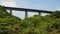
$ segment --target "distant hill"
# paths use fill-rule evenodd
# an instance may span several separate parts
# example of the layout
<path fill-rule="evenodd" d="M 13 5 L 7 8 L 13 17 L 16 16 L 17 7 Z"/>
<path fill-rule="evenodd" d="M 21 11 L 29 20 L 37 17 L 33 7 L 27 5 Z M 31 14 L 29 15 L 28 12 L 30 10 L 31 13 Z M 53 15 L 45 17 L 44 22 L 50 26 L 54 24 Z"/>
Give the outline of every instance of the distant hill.
<path fill-rule="evenodd" d="M 5 6 L 0 6 L 0 34 L 60 34 L 60 12 L 58 11 L 56 11 L 56 12 L 49 15 L 43 16 L 35 15 L 32 17 L 27 18 L 23 19 L 23 20 L 13 15 L 10 15 L 6 10 L 4 7 Z"/>

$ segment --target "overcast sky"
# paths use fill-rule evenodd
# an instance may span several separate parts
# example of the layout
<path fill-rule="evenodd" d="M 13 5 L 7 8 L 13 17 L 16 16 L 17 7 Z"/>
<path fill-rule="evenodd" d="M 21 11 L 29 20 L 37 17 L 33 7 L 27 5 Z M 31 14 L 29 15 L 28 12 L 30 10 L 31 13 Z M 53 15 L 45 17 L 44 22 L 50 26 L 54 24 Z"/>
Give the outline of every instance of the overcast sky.
<path fill-rule="evenodd" d="M 11 7 L 15 7 L 28 8 L 36 9 L 43 10 L 50 10 L 48 11 L 60 10 L 60 0 L 0 0 L 0 5 L 2 5 Z M 13 14 L 22 18 L 24 18 L 24 13 L 22 12 L 18 13 L 20 12 L 14 12 Z M 29 16 L 33 14 L 34 13 L 29 13 Z M 37 13 L 36 12 L 36 14 L 37 14 Z"/>

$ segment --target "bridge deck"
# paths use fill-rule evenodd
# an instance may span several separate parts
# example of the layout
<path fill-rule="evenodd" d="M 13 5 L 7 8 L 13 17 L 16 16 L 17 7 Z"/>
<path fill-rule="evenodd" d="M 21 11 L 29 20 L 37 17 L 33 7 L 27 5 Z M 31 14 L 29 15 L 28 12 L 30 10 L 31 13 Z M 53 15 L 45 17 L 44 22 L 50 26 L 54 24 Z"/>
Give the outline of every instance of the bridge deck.
<path fill-rule="evenodd" d="M 32 9 L 22 8 L 10 7 L 4 7 L 8 10 L 10 10 L 10 14 L 12 15 L 12 10 L 19 11 L 24 11 L 25 13 L 25 17 L 28 17 L 28 12 L 38 12 L 40 16 L 42 12 L 43 13 L 53 13 L 53 11 L 49 11 L 43 10 Z"/>
<path fill-rule="evenodd" d="M 37 12 L 48 13 L 52 13 L 53 11 L 42 10 L 32 9 L 22 8 L 10 7 L 4 7 L 9 10 L 11 10 L 9 9 L 20 11 L 25 11 L 25 10 L 29 12 Z"/>

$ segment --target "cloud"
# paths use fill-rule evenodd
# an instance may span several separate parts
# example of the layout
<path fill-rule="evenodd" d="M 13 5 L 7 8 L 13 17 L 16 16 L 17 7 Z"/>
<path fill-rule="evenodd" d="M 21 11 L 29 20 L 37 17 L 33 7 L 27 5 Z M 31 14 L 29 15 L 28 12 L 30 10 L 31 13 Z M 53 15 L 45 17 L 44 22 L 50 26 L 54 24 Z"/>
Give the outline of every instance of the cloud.
<path fill-rule="evenodd" d="M 15 1 L 9 0 L 2 0 L 1 5 L 7 6 L 10 7 L 16 7 L 16 5 Z"/>
<path fill-rule="evenodd" d="M 59 11 L 60 11 L 60 8 L 55 9 Z"/>

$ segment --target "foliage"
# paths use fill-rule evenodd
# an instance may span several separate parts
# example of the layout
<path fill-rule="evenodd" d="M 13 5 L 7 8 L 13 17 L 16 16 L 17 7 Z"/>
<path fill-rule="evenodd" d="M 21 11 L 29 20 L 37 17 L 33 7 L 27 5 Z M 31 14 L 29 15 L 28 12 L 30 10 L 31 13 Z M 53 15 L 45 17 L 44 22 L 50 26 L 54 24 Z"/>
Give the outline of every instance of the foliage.
<path fill-rule="evenodd" d="M 27 18 L 26 18 L 22 20 L 19 18 L 15 16 L 11 15 L 5 10 L 4 6 L 0 6 L 0 34 L 60 34 L 60 12 L 55 12 L 49 15 L 44 16 L 34 15 L 33 17 Z"/>

